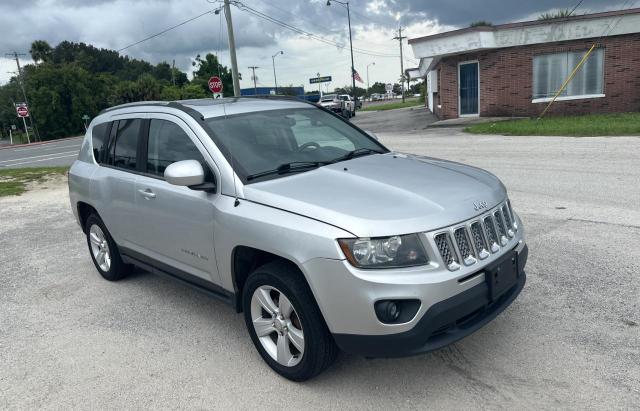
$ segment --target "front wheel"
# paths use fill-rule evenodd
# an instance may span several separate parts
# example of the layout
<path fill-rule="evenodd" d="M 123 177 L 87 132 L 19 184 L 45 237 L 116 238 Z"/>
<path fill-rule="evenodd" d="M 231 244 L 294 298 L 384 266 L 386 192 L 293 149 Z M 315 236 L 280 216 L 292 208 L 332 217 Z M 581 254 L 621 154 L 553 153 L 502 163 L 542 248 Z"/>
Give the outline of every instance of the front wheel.
<path fill-rule="evenodd" d="M 265 265 L 255 270 L 247 280 L 243 290 L 243 309 L 246 324 L 254 345 L 266 363 L 279 374 L 290 380 L 303 381 L 315 376 L 328 367 L 337 355 L 337 348 L 309 288 L 301 274 L 288 264 L 277 261 Z"/>

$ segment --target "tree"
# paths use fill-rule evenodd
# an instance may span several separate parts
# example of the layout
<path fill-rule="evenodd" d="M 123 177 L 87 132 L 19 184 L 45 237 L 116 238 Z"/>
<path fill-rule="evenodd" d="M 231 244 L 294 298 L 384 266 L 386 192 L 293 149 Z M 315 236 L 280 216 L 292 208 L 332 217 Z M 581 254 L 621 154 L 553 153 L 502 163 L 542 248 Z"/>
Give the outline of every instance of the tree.
<path fill-rule="evenodd" d="M 385 94 L 386 92 L 386 87 L 385 83 L 379 82 L 375 82 L 374 84 L 370 86 L 369 91 L 369 95 L 374 94 Z"/>
<path fill-rule="evenodd" d="M 41 40 L 37 40 L 32 43 L 29 53 L 36 64 L 40 62 L 48 62 L 51 58 L 52 49 L 48 42 Z"/>
<path fill-rule="evenodd" d="M 210 93 L 208 86 L 208 81 L 211 76 L 216 76 L 220 77 L 223 83 L 223 96 L 234 96 L 232 73 L 230 69 L 220 64 L 217 58 L 214 54 L 208 53 L 204 59 L 198 54 L 191 65 L 195 68 L 193 72 L 194 77 L 192 82 L 201 86 L 206 93 Z M 239 72 L 238 76 L 241 80 L 241 75 Z"/>

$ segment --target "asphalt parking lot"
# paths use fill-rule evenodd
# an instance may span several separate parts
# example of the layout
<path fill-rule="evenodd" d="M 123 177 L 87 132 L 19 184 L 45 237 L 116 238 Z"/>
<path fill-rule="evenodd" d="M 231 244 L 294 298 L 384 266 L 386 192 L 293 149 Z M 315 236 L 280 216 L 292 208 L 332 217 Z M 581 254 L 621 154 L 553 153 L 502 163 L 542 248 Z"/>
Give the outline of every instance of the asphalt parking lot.
<path fill-rule="evenodd" d="M 529 246 L 528 281 L 519 299 L 493 322 L 466 339 L 431 354 L 401 359 L 366 359 L 342 354 L 332 368 L 310 382 L 295 384 L 272 373 L 253 348 L 241 316 L 222 303 L 176 283 L 140 271 L 116 284 L 102 280 L 90 261 L 83 234 L 72 218 L 64 181 L 49 183 L 19 197 L 0 198 L 0 409 L 130 408 L 359 409 L 541 409 L 632 409 L 640 405 L 640 190 L 640 138 L 586 138 L 469 136 L 456 129 L 399 128 L 393 133 L 372 129 L 392 149 L 460 161 L 488 169 L 500 177 L 508 189 L 513 206 L 523 219 Z M 384 123 L 406 120 L 401 114 L 360 112 L 355 122 Z"/>

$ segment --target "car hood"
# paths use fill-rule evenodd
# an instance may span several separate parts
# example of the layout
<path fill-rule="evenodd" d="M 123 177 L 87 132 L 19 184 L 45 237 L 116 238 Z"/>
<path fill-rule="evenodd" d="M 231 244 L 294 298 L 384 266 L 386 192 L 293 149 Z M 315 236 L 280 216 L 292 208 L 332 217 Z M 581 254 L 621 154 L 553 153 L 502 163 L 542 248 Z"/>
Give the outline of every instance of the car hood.
<path fill-rule="evenodd" d="M 499 179 L 490 173 L 478 168 L 439 159 L 394 153 L 387 153 L 362 157 L 321 167 L 313 170 L 244 186 L 244 195 L 247 200 L 282 209 L 328 223 L 346 230 L 359 237 L 372 237 L 430 231 L 474 217 L 485 210 L 477 210 L 474 203 L 485 202 L 489 209 L 505 199 L 506 191 Z"/>

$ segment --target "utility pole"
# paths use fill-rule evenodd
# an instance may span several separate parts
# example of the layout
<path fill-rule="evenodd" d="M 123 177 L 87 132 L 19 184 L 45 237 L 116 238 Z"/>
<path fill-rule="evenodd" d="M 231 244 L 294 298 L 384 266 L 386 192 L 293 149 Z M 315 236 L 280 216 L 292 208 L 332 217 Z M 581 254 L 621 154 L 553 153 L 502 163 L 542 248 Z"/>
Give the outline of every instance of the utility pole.
<path fill-rule="evenodd" d="M 172 83 L 175 88 L 176 83 L 175 82 L 175 59 L 173 59 L 171 74 L 172 79 Z"/>
<path fill-rule="evenodd" d="M 231 64 L 232 70 L 233 84 L 234 94 L 235 97 L 240 97 L 240 92 L 239 75 L 236 54 L 235 41 L 232 20 L 229 0 L 224 0 L 224 11 L 227 24 L 229 44 Z"/>
<path fill-rule="evenodd" d="M 19 57 L 27 55 L 23 53 L 18 53 L 15 51 L 12 53 L 6 53 L 5 56 L 14 58 L 16 62 L 18 71 L 17 79 L 24 99 L 24 103 L 29 107 L 30 107 L 28 101 L 23 82 L 22 70 L 20 64 Z M 35 136 L 38 141 L 39 137 L 36 129 L 34 126 L 33 120 L 30 108 L 29 109 L 30 113 L 29 118 L 30 124 Z M 26 120 L 25 125 L 26 127 Z"/>
<path fill-rule="evenodd" d="M 257 95 L 257 88 L 256 81 L 257 83 L 257 78 L 255 74 L 255 70 L 259 68 L 258 66 L 250 66 L 247 68 L 252 69 L 253 75 L 252 74 L 252 79 L 254 83 L 254 95 Z"/>
<path fill-rule="evenodd" d="M 402 27 L 400 26 L 398 30 L 398 36 L 397 36 L 392 39 L 396 39 L 399 40 L 400 48 L 400 52 L 401 74 L 401 82 L 402 100 L 403 104 L 405 101 L 405 95 L 404 84 L 405 76 L 403 66 L 403 46 L 402 42 L 406 37 L 407 36 L 402 36 Z"/>

